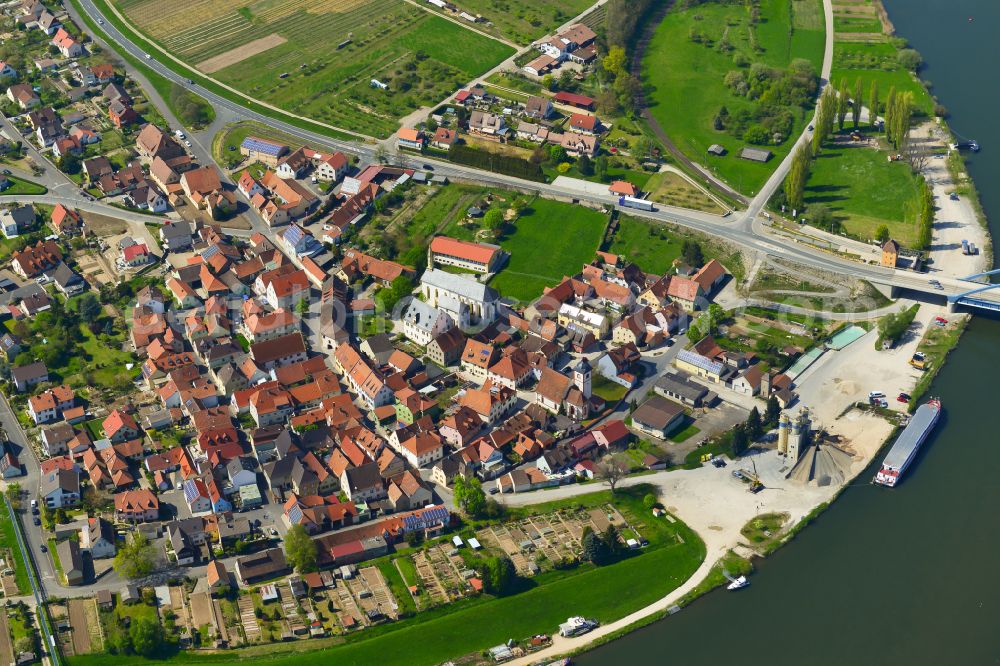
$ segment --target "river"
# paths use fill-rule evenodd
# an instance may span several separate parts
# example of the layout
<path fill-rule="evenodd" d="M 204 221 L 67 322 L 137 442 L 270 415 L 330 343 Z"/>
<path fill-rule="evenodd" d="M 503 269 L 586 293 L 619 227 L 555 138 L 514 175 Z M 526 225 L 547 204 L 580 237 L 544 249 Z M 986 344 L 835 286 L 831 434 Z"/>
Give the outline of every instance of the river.
<path fill-rule="evenodd" d="M 767 560 L 759 562 L 750 587 L 735 594 L 718 589 L 678 613 L 576 659 L 581 666 L 612 664 L 867 664 L 1000 664 L 1000 533 L 997 516 L 1000 500 L 996 446 L 1000 441 L 1000 418 L 994 381 L 1000 366 L 1000 321 L 976 316 L 930 390 L 944 401 L 945 417 L 898 489 L 889 490 L 868 485 L 879 458 L 819 519 Z M 970 170 L 980 189 L 994 239 L 1000 239 L 1000 138 L 996 27 L 1000 24 L 999 0 L 883 0 L 897 29 L 926 58 L 921 77 L 934 83 L 934 92 L 951 113 L 949 124 L 963 137 L 978 139 L 984 150 L 970 160 Z"/>

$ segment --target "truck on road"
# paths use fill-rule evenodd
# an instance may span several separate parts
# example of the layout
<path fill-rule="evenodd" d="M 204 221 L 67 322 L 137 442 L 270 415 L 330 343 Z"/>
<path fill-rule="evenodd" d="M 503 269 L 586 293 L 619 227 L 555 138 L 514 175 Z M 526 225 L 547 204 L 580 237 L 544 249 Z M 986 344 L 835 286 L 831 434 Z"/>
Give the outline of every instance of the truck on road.
<path fill-rule="evenodd" d="M 642 199 L 623 195 L 619 197 L 618 204 L 620 207 L 629 208 L 633 208 L 646 211 L 652 211 L 654 210 L 652 202 Z"/>

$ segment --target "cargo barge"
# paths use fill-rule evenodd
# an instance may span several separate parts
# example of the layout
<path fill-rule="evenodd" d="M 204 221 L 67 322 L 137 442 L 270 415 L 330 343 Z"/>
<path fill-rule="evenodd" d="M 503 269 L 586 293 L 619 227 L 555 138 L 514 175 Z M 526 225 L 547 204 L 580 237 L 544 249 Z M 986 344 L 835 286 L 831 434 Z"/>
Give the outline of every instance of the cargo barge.
<path fill-rule="evenodd" d="M 894 488 L 935 426 L 939 419 L 942 407 L 939 399 L 931 399 L 917 409 L 907 426 L 897 439 L 884 460 L 880 469 L 874 477 L 874 483 Z"/>

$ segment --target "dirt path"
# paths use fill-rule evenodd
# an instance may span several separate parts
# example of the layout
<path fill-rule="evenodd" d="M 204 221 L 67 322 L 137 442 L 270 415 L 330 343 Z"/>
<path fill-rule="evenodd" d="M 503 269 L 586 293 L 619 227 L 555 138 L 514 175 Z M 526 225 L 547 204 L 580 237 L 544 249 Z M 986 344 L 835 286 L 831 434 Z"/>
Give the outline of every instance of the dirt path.
<path fill-rule="evenodd" d="M 5 610 L 0 613 L 0 663 L 5 664 L 10 664 L 14 663 L 13 648 L 11 642 L 7 615 Z"/>

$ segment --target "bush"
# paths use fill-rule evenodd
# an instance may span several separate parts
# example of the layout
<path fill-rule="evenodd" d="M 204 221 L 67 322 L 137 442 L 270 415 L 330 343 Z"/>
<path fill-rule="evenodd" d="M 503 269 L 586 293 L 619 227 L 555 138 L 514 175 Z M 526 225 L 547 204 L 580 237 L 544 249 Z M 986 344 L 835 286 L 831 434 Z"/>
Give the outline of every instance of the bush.
<path fill-rule="evenodd" d="M 451 161 L 461 164 L 538 182 L 545 182 L 545 177 L 539 165 L 518 157 L 497 154 L 467 146 L 459 145 L 453 147 L 449 154 Z"/>

